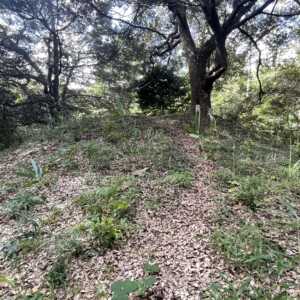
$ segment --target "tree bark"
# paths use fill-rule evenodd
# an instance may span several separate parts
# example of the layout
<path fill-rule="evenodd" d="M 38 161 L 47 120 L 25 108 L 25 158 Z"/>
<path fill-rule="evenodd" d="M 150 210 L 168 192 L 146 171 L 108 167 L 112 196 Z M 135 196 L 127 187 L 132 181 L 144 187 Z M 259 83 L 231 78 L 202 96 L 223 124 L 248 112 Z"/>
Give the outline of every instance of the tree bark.
<path fill-rule="evenodd" d="M 206 64 L 206 60 L 202 58 L 198 59 L 194 59 L 190 61 L 189 66 L 189 73 L 191 89 L 192 94 L 191 105 L 191 110 L 192 114 L 195 114 L 195 109 L 196 105 L 200 105 L 200 131 L 205 132 L 209 128 L 210 124 L 211 98 L 211 94 L 213 86 L 213 83 L 208 81 L 207 77 Z"/>

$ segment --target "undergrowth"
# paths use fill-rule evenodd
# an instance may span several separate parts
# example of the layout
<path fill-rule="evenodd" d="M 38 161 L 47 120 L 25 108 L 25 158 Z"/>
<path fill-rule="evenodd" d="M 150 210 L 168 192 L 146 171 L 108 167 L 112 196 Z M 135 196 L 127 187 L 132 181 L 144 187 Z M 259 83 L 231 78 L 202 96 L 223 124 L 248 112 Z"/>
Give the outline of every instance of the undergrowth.
<path fill-rule="evenodd" d="M 287 145 L 258 140 L 242 131 L 219 127 L 209 136 L 200 136 L 200 147 L 207 159 L 214 160 L 220 168 L 212 175 L 220 192 L 217 203 L 219 207 L 216 217 L 216 227 L 212 242 L 216 250 L 225 257 L 227 263 L 234 268 L 236 275 L 246 279 L 238 283 L 226 278 L 224 283 L 214 283 L 208 291 L 211 299 L 293 299 L 295 285 L 289 283 L 296 280 L 289 277 L 290 272 L 297 274 L 297 263 L 299 259 L 299 236 L 296 231 L 300 224 L 299 207 L 300 199 L 299 180 L 300 172 L 297 145 Z"/>

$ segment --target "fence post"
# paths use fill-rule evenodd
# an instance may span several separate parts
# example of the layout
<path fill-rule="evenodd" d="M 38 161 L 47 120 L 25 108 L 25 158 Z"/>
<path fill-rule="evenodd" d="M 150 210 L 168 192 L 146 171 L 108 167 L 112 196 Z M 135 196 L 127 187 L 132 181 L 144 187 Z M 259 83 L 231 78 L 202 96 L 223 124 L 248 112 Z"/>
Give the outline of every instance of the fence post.
<path fill-rule="evenodd" d="M 196 119 L 195 121 L 197 133 L 200 134 L 200 127 L 201 109 L 199 104 L 198 103 L 195 107 L 195 113 Z"/>

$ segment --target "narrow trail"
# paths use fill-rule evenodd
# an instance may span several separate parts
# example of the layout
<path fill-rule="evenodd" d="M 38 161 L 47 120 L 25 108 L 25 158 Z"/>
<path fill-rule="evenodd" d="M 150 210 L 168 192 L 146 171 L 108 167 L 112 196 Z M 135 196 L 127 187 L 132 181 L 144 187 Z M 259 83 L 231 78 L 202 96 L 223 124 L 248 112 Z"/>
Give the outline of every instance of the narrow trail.
<path fill-rule="evenodd" d="M 133 236 L 123 248 L 107 253 L 101 260 L 112 268 L 118 276 L 113 279 L 136 278 L 143 276 L 143 264 L 148 260 L 152 260 L 160 266 L 160 275 L 159 286 L 156 287 L 153 299 L 165 299 L 198 300 L 203 298 L 203 292 L 211 282 L 218 280 L 221 272 L 225 269 L 223 262 L 214 252 L 210 244 L 210 236 L 212 232 L 211 219 L 216 208 L 213 200 L 214 192 L 209 183 L 209 179 L 214 167 L 212 163 L 201 160 L 197 142 L 180 131 L 174 131 L 176 142 L 184 147 L 186 154 L 190 156 L 195 164 L 193 171 L 195 180 L 192 189 L 182 191 L 178 195 L 178 203 L 166 203 L 154 213 L 145 209 L 137 214 L 137 223 L 144 227 L 143 231 Z M 101 263 L 95 261 L 94 264 Z"/>

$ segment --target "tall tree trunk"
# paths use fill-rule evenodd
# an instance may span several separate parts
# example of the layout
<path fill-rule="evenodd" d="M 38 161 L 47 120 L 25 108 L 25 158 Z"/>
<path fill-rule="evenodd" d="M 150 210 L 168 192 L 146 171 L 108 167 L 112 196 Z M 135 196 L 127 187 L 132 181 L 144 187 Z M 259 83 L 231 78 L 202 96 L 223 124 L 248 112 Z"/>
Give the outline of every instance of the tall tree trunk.
<path fill-rule="evenodd" d="M 189 72 L 191 88 L 192 95 L 191 108 L 193 115 L 195 112 L 195 106 L 200 104 L 200 130 L 203 132 L 209 128 L 210 124 L 211 97 L 212 88 L 213 88 L 212 84 L 207 81 L 206 76 L 206 65 L 202 60 L 201 64 L 194 62 L 189 63 Z"/>

